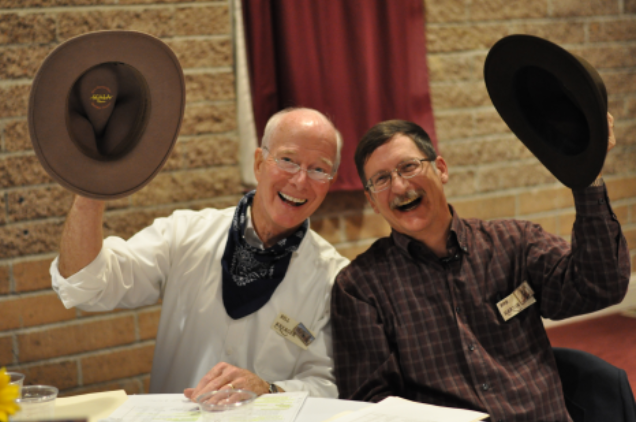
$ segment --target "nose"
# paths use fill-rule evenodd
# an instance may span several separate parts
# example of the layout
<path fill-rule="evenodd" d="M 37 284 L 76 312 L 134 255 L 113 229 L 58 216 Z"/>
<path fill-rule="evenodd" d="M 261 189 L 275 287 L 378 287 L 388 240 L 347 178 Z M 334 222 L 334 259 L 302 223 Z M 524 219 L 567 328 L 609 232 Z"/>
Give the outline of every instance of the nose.
<path fill-rule="evenodd" d="M 396 171 L 395 171 L 392 176 L 391 183 L 391 188 L 393 192 L 402 192 L 407 190 L 409 182 L 405 179 Z"/>
<path fill-rule="evenodd" d="M 301 168 L 300 168 L 298 172 L 292 174 L 291 178 L 289 179 L 291 183 L 298 186 L 298 185 L 302 185 L 306 182 L 308 177 L 305 169 Z"/>

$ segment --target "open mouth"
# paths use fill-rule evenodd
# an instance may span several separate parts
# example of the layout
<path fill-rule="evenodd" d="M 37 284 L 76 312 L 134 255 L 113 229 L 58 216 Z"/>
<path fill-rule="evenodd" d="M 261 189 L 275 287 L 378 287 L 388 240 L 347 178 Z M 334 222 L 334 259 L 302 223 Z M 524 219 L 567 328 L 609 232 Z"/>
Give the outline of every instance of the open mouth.
<path fill-rule="evenodd" d="M 295 198 L 289 195 L 283 194 L 282 192 L 278 192 L 279 199 L 280 197 L 283 202 L 284 202 L 294 206 L 299 207 L 303 205 L 307 202 L 307 199 L 303 199 Z"/>
<path fill-rule="evenodd" d="M 395 208 L 400 211 L 405 212 L 415 209 L 422 201 L 422 198 L 423 197 L 419 196 L 415 198 L 410 198 L 401 203 L 397 205 L 396 206 Z"/>

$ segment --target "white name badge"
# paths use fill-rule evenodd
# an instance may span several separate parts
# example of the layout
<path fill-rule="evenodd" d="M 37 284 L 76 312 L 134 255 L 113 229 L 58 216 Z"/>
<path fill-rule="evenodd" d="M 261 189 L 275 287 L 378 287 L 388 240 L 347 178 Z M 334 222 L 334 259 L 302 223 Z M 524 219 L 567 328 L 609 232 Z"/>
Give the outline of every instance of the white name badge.
<path fill-rule="evenodd" d="M 301 323 L 298 322 L 283 313 L 280 313 L 273 323 L 271 327 L 276 333 L 300 347 L 306 351 L 308 347 L 315 339 L 314 334 Z"/>
<path fill-rule="evenodd" d="M 507 321 L 521 312 L 536 302 L 534 296 L 534 292 L 528 283 L 525 280 L 513 293 L 496 304 L 505 322 Z"/>

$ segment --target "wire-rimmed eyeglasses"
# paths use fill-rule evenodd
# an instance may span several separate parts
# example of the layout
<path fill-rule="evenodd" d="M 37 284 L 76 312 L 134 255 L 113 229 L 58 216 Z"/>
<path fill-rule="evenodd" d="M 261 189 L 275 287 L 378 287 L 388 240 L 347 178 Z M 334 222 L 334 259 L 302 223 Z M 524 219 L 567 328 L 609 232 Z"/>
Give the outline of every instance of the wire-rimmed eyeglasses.
<path fill-rule="evenodd" d="M 294 162 L 287 158 L 282 158 L 282 159 L 272 156 L 273 161 L 276 163 L 277 167 L 291 174 L 295 174 L 302 170 L 306 173 L 309 178 L 316 181 L 321 183 L 325 183 L 333 179 L 333 175 L 330 174 L 324 170 L 319 168 L 311 169 L 304 169 L 298 164 Z M 261 148 L 268 154 L 270 153 L 269 149 L 266 147 Z"/>
<path fill-rule="evenodd" d="M 381 171 L 372 176 L 364 187 L 374 193 L 378 193 L 387 189 L 392 185 L 392 180 L 394 172 L 404 179 L 409 179 L 419 174 L 422 170 L 424 162 L 431 162 L 436 160 L 434 159 L 425 158 L 423 159 L 417 159 L 413 158 L 402 162 L 393 170 L 389 171 Z"/>

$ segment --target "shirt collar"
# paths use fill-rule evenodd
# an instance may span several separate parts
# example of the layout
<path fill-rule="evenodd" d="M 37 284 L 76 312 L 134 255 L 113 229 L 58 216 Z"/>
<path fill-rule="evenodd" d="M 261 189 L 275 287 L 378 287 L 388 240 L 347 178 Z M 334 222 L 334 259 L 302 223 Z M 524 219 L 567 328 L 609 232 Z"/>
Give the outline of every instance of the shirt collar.
<path fill-rule="evenodd" d="M 246 223 L 245 230 L 243 235 L 244 239 L 250 246 L 263 250 L 265 249 L 265 246 L 254 228 L 251 216 L 251 207 L 248 207 L 246 214 Z"/>
<path fill-rule="evenodd" d="M 408 256 L 421 260 L 439 260 L 435 254 L 425 245 L 421 242 L 405 234 L 392 230 L 391 236 L 398 248 Z M 466 228 L 453 207 L 449 203 L 449 207 L 452 217 L 449 235 L 446 244 L 450 254 L 458 254 L 460 249 L 465 254 L 469 253 L 468 246 L 466 240 Z"/>

